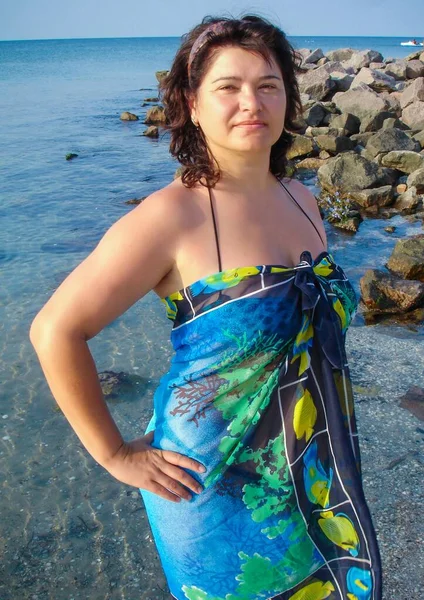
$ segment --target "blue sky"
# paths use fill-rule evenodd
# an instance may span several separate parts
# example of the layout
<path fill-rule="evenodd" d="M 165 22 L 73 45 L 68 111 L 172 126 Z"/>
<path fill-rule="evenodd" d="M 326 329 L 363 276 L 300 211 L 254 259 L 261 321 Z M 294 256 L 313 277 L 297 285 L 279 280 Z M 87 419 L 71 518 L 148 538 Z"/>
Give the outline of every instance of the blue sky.
<path fill-rule="evenodd" d="M 281 27 L 290 36 L 326 35 L 400 36 L 406 39 L 413 37 L 424 39 L 424 0 L 324 0 L 265 0 L 253 3 L 216 0 L 161 0 L 147 2 L 138 0 L 0 0 L 0 40 L 93 37 L 120 37 L 179 36 L 198 22 L 207 14 L 221 14 L 238 16 L 245 11 L 257 13 L 270 19 Z"/>

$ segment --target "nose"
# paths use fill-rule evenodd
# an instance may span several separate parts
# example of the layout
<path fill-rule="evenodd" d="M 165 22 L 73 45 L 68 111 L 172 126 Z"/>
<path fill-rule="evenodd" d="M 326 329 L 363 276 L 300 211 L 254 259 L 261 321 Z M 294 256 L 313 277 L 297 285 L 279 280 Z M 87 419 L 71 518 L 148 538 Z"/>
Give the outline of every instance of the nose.
<path fill-rule="evenodd" d="M 243 110 L 249 110 L 253 112 L 260 110 L 262 108 L 262 104 L 259 93 L 256 89 L 250 86 L 247 86 L 241 89 L 240 98 L 240 108 Z"/>

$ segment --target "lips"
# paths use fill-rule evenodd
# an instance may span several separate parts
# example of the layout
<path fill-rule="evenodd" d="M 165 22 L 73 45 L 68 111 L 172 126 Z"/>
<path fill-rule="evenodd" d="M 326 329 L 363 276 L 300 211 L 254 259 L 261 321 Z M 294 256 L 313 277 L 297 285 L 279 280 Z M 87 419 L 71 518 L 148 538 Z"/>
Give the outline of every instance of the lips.
<path fill-rule="evenodd" d="M 258 120 L 256 121 L 244 121 L 236 124 L 236 126 L 247 125 L 252 125 L 260 126 L 258 125 L 265 126 L 266 124 L 266 123 L 262 121 L 258 121 Z"/>

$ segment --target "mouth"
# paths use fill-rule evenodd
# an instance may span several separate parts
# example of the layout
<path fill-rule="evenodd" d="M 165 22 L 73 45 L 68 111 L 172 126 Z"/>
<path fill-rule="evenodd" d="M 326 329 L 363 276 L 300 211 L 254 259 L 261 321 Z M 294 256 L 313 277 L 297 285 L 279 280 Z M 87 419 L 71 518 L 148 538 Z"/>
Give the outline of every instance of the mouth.
<path fill-rule="evenodd" d="M 265 123 L 261 121 L 244 121 L 246 122 L 242 122 L 235 125 L 236 127 L 255 128 L 262 128 L 267 127 Z"/>

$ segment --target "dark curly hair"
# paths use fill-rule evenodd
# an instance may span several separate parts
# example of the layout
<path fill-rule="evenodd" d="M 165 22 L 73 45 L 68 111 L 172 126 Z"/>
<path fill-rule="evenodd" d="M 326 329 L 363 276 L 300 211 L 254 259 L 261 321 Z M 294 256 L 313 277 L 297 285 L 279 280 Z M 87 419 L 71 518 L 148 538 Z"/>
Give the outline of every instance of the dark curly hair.
<path fill-rule="evenodd" d="M 272 56 L 282 71 L 287 101 L 284 129 L 279 139 L 272 145 L 270 159 L 270 170 L 276 177 L 284 177 L 287 173 L 287 151 L 293 140 L 292 132 L 300 130 L 296 120 L 301 112 L 302 108 L 296 74 L 303 58 L 297 53 L 287 39 L 284 32 L 264 18 L 249 14 L 240 18 L 205 16 L 201 22 L 182 37 L 182 43 L 175 56 L 171 68 L 159 84 L 159 93 L 165 112 L 166 119 L 165 130 L 171 132 L 170 153 L 183 165 L 182 174 L 182 183 L 189 188 L 194 186 L 196 182 L 213 187 L 221 177 L 219 166 L 209 150 L 203 132 L 192 123 L 188 100 L 196 93 L 219 47 L 236 46 L 259 53 L 269 64 Z M 201 33 L 213 24 L 225 20 L 225 27 L 211 32 L 195 54 L 188 74 L 188 62 L 192 46 Z"/>

